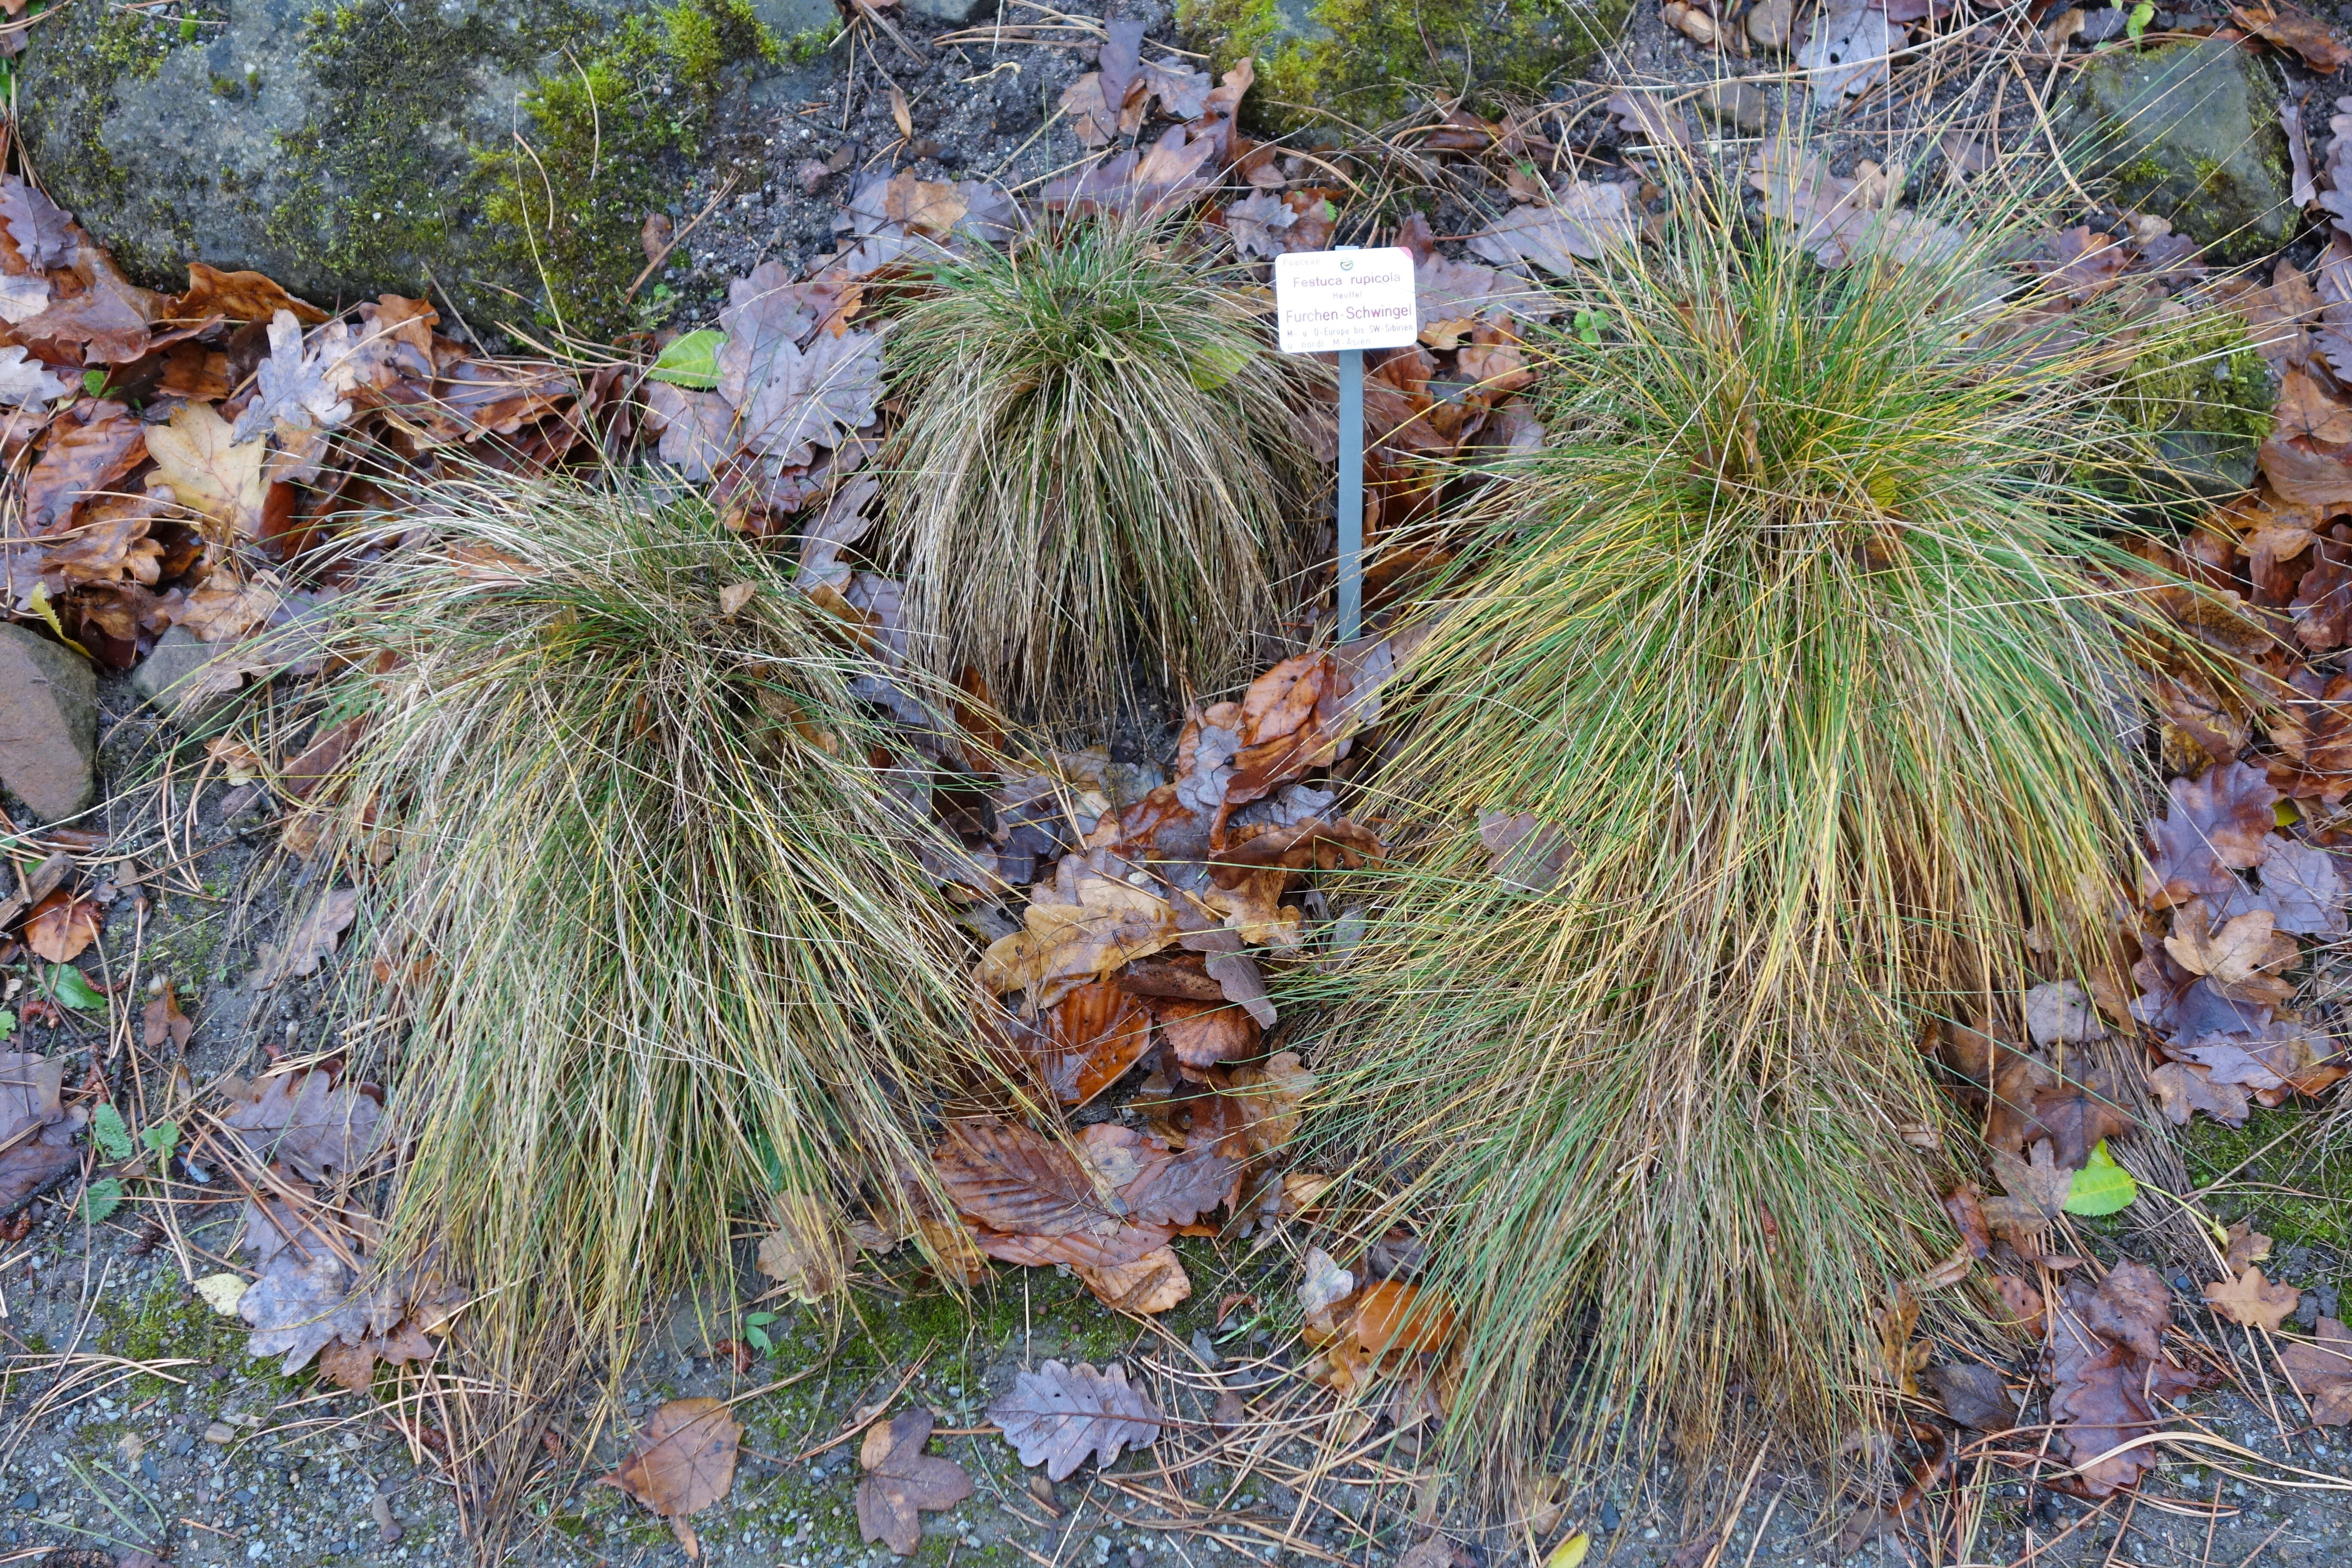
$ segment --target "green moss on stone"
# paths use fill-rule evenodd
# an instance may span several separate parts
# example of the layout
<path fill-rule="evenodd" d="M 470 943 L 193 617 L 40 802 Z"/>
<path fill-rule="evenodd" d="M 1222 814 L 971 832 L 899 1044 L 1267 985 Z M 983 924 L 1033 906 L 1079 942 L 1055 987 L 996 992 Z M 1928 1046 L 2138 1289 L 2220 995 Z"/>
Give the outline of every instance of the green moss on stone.
<path fill-rule="evenodd" d="M 729 68 L 751 60 L 782 63 L 785 48 L 743 0 L 683 0 L 651 18 L 626 17 L 594 54 L 575 54 L 568 71 L 542 77 L 520 102 L 529 125 L 514 145 L 478 152 L 473 177 L 485 184 L 481 206 L 493 231 L 491 253 L 541 284 L 537 320 L 578 335 L 602 338 L 630 325 L 625 292 L 643 266 L 636 238 L 646 213 L 664 207 L 689 164 L 701 152 Z"/>
<path fill-rule="evenodd" d="M 1631 10 L 1630 0 L 1180 0 L 1179 16 L 1187 34 L 1209 47 L 1220 72 L 1244 56 L 1255 58 L 1257 85 L 1246 101 L 1255 119 L 1277 129 L 1315 124 L 1321 110 L 1360 126 L 1372 126 L 1406 111 L 1425 96 L 1453 97 L 1471 88 L 1473 106 L 1490 106 L 1496 94 L 1532 94 L 1582 68 L 1618 37 Z"/>
<path fill-rule="evenodd" d="M 117 1296 L 100 1310 L 102 1341 L 109 1349 L 129 1360 L 146 1363 L 185 1358 L 206 1363 L 230 1363 L 241 1357 L 246 1333 L 242 1325 L 214 1310 L 175 1279 L 160 1281 L 136 1298 L 126 1301 Z M 157 1376 L 142 1375 L 132 1382 L 133 1396 L 145 1399 L 172 1386 Z"/>
<path fill-rule="evenodd" d="M 2269 432 L 2278 386 L 2268 365 L 2254 349 L 2242 320 L 2231 311 L 2214 310 L 2154 335 L 2116 384 L 2116 408 L 2137 437 L 2125 465 L 2138 476 L 2127 487 L 2135 500 L 2165 501 L 2191 496 L 2212 497 L 2234 493 L 2252 484 L 2259 447 Z"/>

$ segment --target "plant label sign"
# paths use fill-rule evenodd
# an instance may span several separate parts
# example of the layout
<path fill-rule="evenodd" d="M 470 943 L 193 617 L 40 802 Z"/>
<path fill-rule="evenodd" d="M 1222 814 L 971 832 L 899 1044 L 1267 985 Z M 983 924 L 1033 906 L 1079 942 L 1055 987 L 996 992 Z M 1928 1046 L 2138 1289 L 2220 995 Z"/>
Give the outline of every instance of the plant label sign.
<path fill-rule="evenodd" d="M 1294 353 L 1402 347 L 1414 343 L 1418 331 L 1413 258 L 1402 247 L 1289 253 L 1276 258 L 1276 291 L 1280 350 Z"/>

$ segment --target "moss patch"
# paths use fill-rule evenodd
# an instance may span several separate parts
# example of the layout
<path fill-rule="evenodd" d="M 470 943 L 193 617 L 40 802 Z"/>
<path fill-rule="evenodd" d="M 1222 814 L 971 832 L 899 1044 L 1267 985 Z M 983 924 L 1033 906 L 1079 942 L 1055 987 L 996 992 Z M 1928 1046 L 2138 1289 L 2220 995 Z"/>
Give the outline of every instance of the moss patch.
<path fill-rule="evenodd" d="M 241 1325 L 215 1312 L 175 1279 L 160 1281 L 141 1295 L 126 1302 L 117 1297 L 99 1310 L 106 1347 L 130 1360 L 148 1363 L 184 1358 L 229 1365 L 242 1360 L 246 1332 Z M 135 1398 L 146 1398 L 165 1391 L 171 1385 L 156 1376 L 142 1375 L 133 1381 L 132 1391 Z"/>
<path fill-rule="evenodd" d="M 2186 1131 L 2187 1163 L 2192 1183 L 2200 1188 L 2228 1176 L 2226 1184 L 2214 1194 L 2208 1206 L 2224 1218 L 2242 1218 L 2282 1243 L 2352 1249 L 2352 1162 L 2323 1153 L 2316 1119 L 2304 1109 L 2254 1110 L 2243 1129 L 2231 1129 L 2200 1116 Z M 2254 1163 L 2232 1175 L 2229 1173 L 2249 1159 Z"/>
<path fill-rule="evenodd" d="M 2243 322 L 2233 312 L 2213 310 L 2177 331 L 2160 334 L 2133 363 L 2116 386 L 2117 410 L 2140 438 L 2131 459 L 2144 476 L 2133 485 L 2136 500 L 2179 498 L 2184 485 L 2198 497 L 2232 495 L 2254 483 L 2257 451 L 2270 430 L 2278 385 L 2269 367 L 2253 347 Z"/>
<path fill-rule="evenodd" d="M 480 151 L 473 175 L 485 185 L 481 206 L 495 237 L 488 254 L 541 283 L 538 321 L 592 338 L 609 335 L 627 325 L 625 292 L 644 264 L 636 237 L 646 211 L 661 208 L 703 146 L 730 67 L 747 61 L 783 62 L 785 47 L 741 0 L 683 0 L 650 17 L 626 17 L 596 53 L 572 60 L 572 70 L 545 76 L 520 102 L 530 125 L 518 145 Z"/>
<path fill-rule="evenodd" d="M 1469 85 L 1484 93 L 1536 93 L 1549 83 L 1581 69 L 1621 32 L 1630 10 L 1629 0 L 1180 0 L 1179 17 L 1188 35 L 1209 47 L 1220 72 L 1243 57 L 1255 58 L 1257 85 L 1246 101 L 1253 117 L 1274 129 L 1315 124 L 1320 109 L 1360 125 L 1375 125 L 1412 108 L 1424 88 L 1449 97 Z M 1473 105 L 1492 103 L 1474 90 Z"/>

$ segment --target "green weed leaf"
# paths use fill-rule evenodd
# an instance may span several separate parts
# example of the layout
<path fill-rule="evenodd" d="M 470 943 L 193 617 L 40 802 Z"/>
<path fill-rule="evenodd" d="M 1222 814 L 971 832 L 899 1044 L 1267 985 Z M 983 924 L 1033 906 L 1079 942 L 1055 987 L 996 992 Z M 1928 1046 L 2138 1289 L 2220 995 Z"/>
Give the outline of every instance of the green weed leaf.
<path fill-rule="evenodd" d="M 96 1224 L 110 1216 L 125 1201 L 125 1192 L 121 1182 L 114 1177 L 106 1177 L 89 1184 L 84 1191 L 79 1206 L 80 1215 L 87 1223 Z"/>
<path fill-rule="evenodd" d="M 2095 1216 L 2116 1213 L 2137 1200 L 2137 1191 L 2134 1177 L 2113 1160 L 2103 1139 L 2095 1145 L 2084 1168 L 2074 1173 L 2063 1210 L 2074 1215 Z"/>
<path fill-rule="evenodd" d="M 79 970 L 68 965 L 59 964 L 53 969 L 51 979 L 56 998 L 64 1005 L 79 1010 L 103 1009 L 106 1005 L 106 995 L 91 985 Z"/>
<path fill-rule="evenodd" d="M 649 374 L 653 379 L 692 389 L 711 390 L 719 385 L 718 352 L 725 335 L 716 330 L 705 329 L 683 334 L 662 350 Z"/>
<path fill-rule="evenodd" d="M 141 1142 L 155 1154 L 160 1163 L 167 1164 L 175 1153 L 182 1131 L 175 1121 L 163 1121 L 143 1128 L 139 1136 Z"/>
<path fill-rule="evenodd" d="M 2132 40 L 2137 40 L 2142 37 L 2153 19 L 2155 9 L 2152 0 L 2139 0 L 2129 11 L 2126 21 L 2126 37 Z"/>
<path fill-rule="evenodd" d="M 1589 345 L 1599 345 L 1601 341 L 1601 329 L 1605 320 L 1604 313 L 1591 310 L 1579 310 L 1574 316 L 1574 331 L 1579 340 Z"/>
<path fill-rule="evenodd" d="M 5 1040 L 13 1035 L 17 1024 L 16 1015 L 12 1011 L 0 1011 L 0 1040 Z"/>
<path fill-rule="evenodd" d="M 93 1111 L 91 1122 L 92 1137 L 110 1161 L 129 1160 L 136 1151 L 122 1115 L 110 1103 L 101 1103 Z"/>
<path fill-rule="evenodd" d="M 772 1340 L 767 1331 L 767 1326 L 777 1321 L 777 1314 L 771 1312 L 754 1312 L 745 1316 L 743 1336 L 745 1340 L 763 1355 L 773 1355 L 775 1348 Z"/>

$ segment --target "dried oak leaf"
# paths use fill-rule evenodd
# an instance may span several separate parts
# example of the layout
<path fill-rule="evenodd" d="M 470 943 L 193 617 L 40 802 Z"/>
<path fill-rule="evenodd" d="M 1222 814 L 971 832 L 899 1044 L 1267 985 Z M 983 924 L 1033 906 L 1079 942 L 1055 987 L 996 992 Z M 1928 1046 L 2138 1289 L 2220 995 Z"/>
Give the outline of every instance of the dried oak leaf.
<path fill-rule="evenodd" d="M 2250 1113 L 2249 1091 L 2243 1084 L 2215 1082 L 2210 1068 L 2196 1063 L 2166 1062 L 2149 1070 L 2149 1089 L 2168 1119 L 2176 1125 L 2186 1125 L 2193 1113 L 2201 1110 L 2229 1127 L 2242 1127 Z"/>
<path fill-rule="evenodd" d="M 261 960 L 248 982 L 253 990 L 268 989 L 288 976 L 306 976 L 316 973 L 320 963 L 336 951 L 341 932 L 352 923 L 358 911 L 358 889 L 347 888 L 335 889 L 306 910 L 289 932 L 283 944 L 262 944 L 259 951 Z"/>
<path fill-rule="evenodd" d="M 2206 1283 L 2201 1291 L 2206 1301 L 2217 1315 L 2234 1324 L 2275 1331 L 2298 1306 L 2301 1293 L 2295 1287 L 2266 1281 L 2260 1268 L 2250 1264 L 2230 1280 Z"/>
<path fill-rule="evenodd" d="M 0 1052 L 0 1214 L 13 1214 L 39 1193 L 80 1167 L 80 1153 L 71 1143 L 80 1121 L 61 1108 L 60 1098 L 68 1061 L 27 1053 Z"/>
<path fill-rule="evenodd" d="M 1286 1050 L 1268 1058 L 1263 1065 L 1234 1069 L 1230 1078 L 1234 1097 L 1242 1101 L 1250 1117 L 1244 1138 L 1246 1149 L 1253 1157 L 1271 1153 L 1286 1145 L 1296 1135 L 1303 1117 L 1302 1103 L 1317 1081 L 1297 1051 Z"/>
<path fill-rule="evenodd" d="M 1507 891 L 1539 895 L 1551 889 L 1565 873 L 1570 847 L 1564 834 L 1528 812 L 1508 813 L 1491 808 L 1480 811 L 1476 824 L 1481 844 L 1489 855 L 1489 871 Z"/>
<path fill-rule="evenodd" d="M 2316 1342 L 2293 1342 L 2281 1348 L 2280 1360 L 2294 1389 L 2310 1408 L 2315 1423 L 2324 1426 L 2343 1426 L 2352 1422 L 2352 1331 L 2336 1319 L 2321 1316 L 2316 1321 Z"/>
<path fill-rule="evenodd" d="M 998 994 L 1025 990 L 1034 1006 L 1048 1006 L 1090 979 L 1174 943 L 1181 932 L 1176 911 L 1165 899 L 1111 872 L 1105 852 L 1097 849 L 1083 857 L 1068 856 L 1057 864 L 1053 882 L 1036 888 L 1024 917 L 1024 930 L 995 941 L 983 953 L 978 972 L 981 983 Z"/>
<path fill-rule="evenodd" d="M 2169 1316 L 2169 1300 L 2161 1279 L 2142 1264 L 2120 1263 L 2095 1289 L 2069 1283 L 2048 1352 L 2053 1389 L 2049 1408 L 2069 1458 L 2085 1468 L 2071 1479 L 2070 1489 L 2096 1499 L 2133 1485 L 2157 1463 L 2146 1446 L 2128 1447 L 2102 1459 L 2098 1457 L 2151 1431 L 2158 1423 L 2151 1400 L 2179 1398 L 2199 1386 L 2199 1379 L 2177 1367 L 2160 1352 L 2161 1331 Z"/>
<path fill-rule="evenodd" d="M 2172 803 L 2166 816 L 2147 827 L 2153 855 L 2143 877 L 2143 894 L 2152 908 L 2164 908 L 2200 895 L 2227 896 L 2239 886 L 2230 871 L 2260 866 L 2269 852 L 2265 841 L 2275 825 L 2274 805 L 2280 795 L 2261 771 L 2240 762 L 2214 766 L 2195 781 L 2175 778 L 2168 785 Z"/>
<path fill-rule="evenodd" d="M 0 348 L 0 405 L 19 407 L 44 405 L 66 395 L 70 389 L 68 384 L 51 374 L 45 363 L 28 358 L 28 351 L 19 344 Z"/>
<path fill-rule="evenodd" d="M 266 331 L 270 353 L 257 369 L 257 391 L 236 422 L 231 439 L 241 442 L 268 433 L 274 425 L 331 429 L 350 419 L 354 406 L 329 379 L 331 363 L 323 342 L 306 354 L 301 326 L 292 310 L 281 310 L 274 314 Z"/>
<path fill-rule="evenodd" d="M 1098 1373 L 1091 1364 L 1048 1361 L 1034 1371 L 1019 1373 L 1013 1388 L 992 1403 L 987 1412 L 1026 1468 L 1043 1463 L 1049 1480 L 1067 1479 L 1091 1453 L 1106 1468 L 1128 1447 L 1148 1447 L 1157 1442 L 1161 1415 L 1141 1391 L 1129 1385 L 1123 1369 L 1113 1365 Z"/>
<path fill-rule="evenodd" d="M 1996 1146 L 1989 1151 L 1990 1163 L 2007 1195 L 1982 1200 L 1983 1216 L 1993 1227 L 2015 1237 L 2040 1229 L 2060 1215 L 2071 1189 L 2073 1171 L 2058 1164 L 2051 1142 L 2044 1139 L 2032 1142 L 2029 1159 L 2021 1159 Z"/>
<path fill-rule="evenodd" d="M 352 1293 L 353 1272 L 331 1250 L 298 1230 L 290 1241 L 268 1255 L 254 1283 L 238 1298 L 237 1313 L 254 1330 L 247 1342 L 248 1353 L 258 1356 L 284 1354 L 283 1371 L 291 1375 L 337 1339 L 353 1343 L 367 1337 L 369 1314 L 366 1295 Z M 255 1225 L 249 1214 L 247 1225 L 248 1239 Z"/>
<path fill-rule="evenodd" d="M 5 221 L 17 254 L 30 268 L 44 270 L 64 268 L 72 262 L 76 247 L 71 216 L 42 193 L 13 175 L 0 182 L 0 221 Z"/>
<path fill-rule="evenodd" d="M 781 1193 L 773 1204 L 778 1226 L 760 1242 L 755 1261 L 761 1272 L 780 1282 L 782 1292 L 792 1300 L 814 1303 L 838 1294 L 845 1287 L 853 1263 L 847 1238 L 836 1223 L 834 1205 L 804 1193 Z"/>
<path fill-rule="evenodd" d="M 2291 963 L 2300 951 L 2294 938 L 2274 931 L 2275 915 L 2269 909 L 2247 912 L 2210 924 L 2208 905 L 2197 899 L 2175 909 L 2171 932 L 2165 940 L 2165 948 L 2183 969 L 2225 986 L 2240 986 L 2256 975 Z M 2286 999 L 2283 994 L 2260 998 L 2273 1004 Z"/>
<path fill-rule="evenodd" d="M 1606 247 L 1631 240 L 1636 226 L 1625 185 L 1570 179 L 1561 183 L 1548 205 L 1517 205 L 1499 221 L 1468 241 L 1468 249 L 1481 258 L 1504 267 L 1529 263 L 1563 277 L 1576 276 L 1576 260 L 1598 260 Z"/>
<path fill-rule="evenodd" d="M 35 953 L 52 963 L 68 963 L 89 947 L 100 931 L 106 911 L 91 899 L 71 895 L 60 888 L 43 900 L 27 920 L 23 930 L 26 942 Z"/>
<path fill-rule="evenodd" d="M 920 1535 L 919 1510 L 940 1511 L 954 1507 L 973 1494 L 973 1483 L 961 1464 L 922 1453 L 935 1423 L 928 1408 L 902 1411 L 887 1423 L 877 1423 L 866 1432 L 857 1458 L 866 1473 L 856 1489 L 856 1510 L 862 1539 L 867 1542 L 881 1542 L 898 1556 L 911 1556 L 918 1551 Z"/>
<path fill-rule="evenodd" d="M 2268 842 L 2266 854 L 2258 869 L 2263 893 L 2273 910 L 2275 930 L 2284 933 L 2333 937 L 2347 934 L 2346 900 L 2352 891 L 2338 858 L 2329 851 L 2294 839 L 2274 836 Z"/>
<path fill-rule="evenodd" d="M 148 427 L 146 447 L 156 467 L 151 488 L 161 485 L 181 507 L 220 524 L 233 539 L 257 539 L 260 534 L 267 484 L 262 471 L 268 443 L 260 436 L 240 442 L 234 439 L 234 428 L 208 405 L 190 402 L 173 412 L 167 425 Z"/>
<path fill-rule="evenodd" d="M 657 1408 L 641 1436 L 638 1448 L 599 1483 L 616 1487 L 662 1517 L 678 1520 L 724 1499 L 731 1486 L 742 1429 L 722 1400 L 707 1397 L 675 1399 Z"/>
<path fill-rule="evenodd" d="M 262 1163 L 284 1162 L 307 1182 L 321 1182 L 336 1172 L 350 1172 L 363 1163 L 374 1148 L 382 1110 L 375 1099 L 357 1085 L 336 1083 L 334 1074 L 320 1067 L 295 1073 L 274 1073 L 256 1082 L 247 1097 L 221 1120 Z"/>
<path fill-rule="evenodd" d="M 2233 1275 L 2270 1257 L 2274 1238 L 2253 1230 L 2246 1222 L 2239 1221 L 2228 1226 L 2226 1232 L 2224 1267 Z"/>

